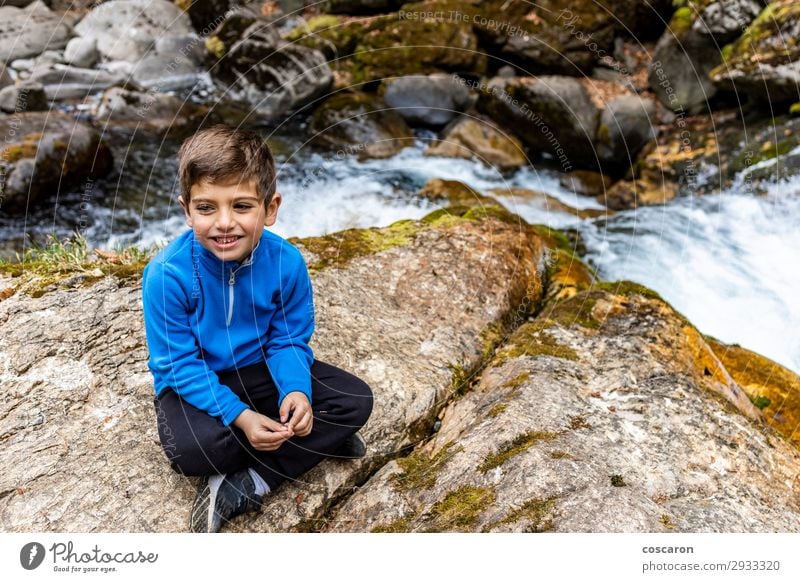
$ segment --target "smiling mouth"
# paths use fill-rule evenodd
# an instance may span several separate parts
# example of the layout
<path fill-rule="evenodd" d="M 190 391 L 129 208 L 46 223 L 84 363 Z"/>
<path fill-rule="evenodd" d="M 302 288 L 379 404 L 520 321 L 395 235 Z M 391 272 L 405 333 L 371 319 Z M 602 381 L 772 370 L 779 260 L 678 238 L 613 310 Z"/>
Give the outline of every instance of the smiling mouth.
<path fill-rule="evenodd" d="M 219 248 L 228 248 L 235 245 L 238 240 L 243 237 L 235 236 L 228 236 L 224 237 L 211 237 Z"/>

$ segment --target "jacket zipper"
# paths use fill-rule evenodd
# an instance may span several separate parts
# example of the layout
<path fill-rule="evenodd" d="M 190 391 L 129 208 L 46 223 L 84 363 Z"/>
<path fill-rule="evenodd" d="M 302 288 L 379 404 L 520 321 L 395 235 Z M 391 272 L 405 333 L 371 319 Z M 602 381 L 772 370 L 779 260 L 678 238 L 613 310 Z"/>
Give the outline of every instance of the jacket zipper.
<path fill-rule="evenodd" d="M 232 318 L 234 299 L 234 295 L 235 273 L 240 269 L 245 266 L 250 265 L 252 260 L 252 254 L 245 262 L 235 269 L 231 269 L 229 280 L 229 305 L 226 323 L 226 326 L 229 326 Z"/>

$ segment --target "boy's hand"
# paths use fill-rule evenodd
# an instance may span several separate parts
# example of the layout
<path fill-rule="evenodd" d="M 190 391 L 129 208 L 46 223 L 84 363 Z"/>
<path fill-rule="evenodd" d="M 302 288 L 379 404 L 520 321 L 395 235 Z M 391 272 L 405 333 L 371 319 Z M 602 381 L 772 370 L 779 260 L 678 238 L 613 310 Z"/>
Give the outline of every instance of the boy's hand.
<path fill-rule="evenodd" d="M 289 426 L 277 422 L 264 415 L 247 408 L 236 419 L 233 424 L 239 428 L 244 432 L 254 449 L 261 451 L 272 451 L 276 450 L 287 440 L 294 434 Z"/>
<path fill-rule="evenodd" d="M 282 423 L 288 422 L 289 429 L 298 436 L 304 437 L 311 433 L 313 422 L 313 414 L 311 406 L 307 397 L 301 392 L 296 391 L 288 394 L 284 399 L 280 408 L 280 417 Z M 291 419 L 289 417 L 291 412 Z"/>

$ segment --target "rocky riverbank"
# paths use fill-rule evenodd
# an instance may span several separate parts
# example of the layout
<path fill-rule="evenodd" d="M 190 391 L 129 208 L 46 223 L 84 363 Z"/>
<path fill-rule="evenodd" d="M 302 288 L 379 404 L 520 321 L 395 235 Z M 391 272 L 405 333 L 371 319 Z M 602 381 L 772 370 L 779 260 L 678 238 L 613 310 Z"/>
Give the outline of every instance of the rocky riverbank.
<path fill-rule="evenodd" d="M 798 377 L 784 370 L 784 383 L 776 387 L 769 361 L 738 351 L 738 366 L 726 369 L 727 347 L 708 340 L 653 292 L 631 283 L 602 283 L 573 255 L 573 245 L 562 233 L 532 226 L 485 199 L 379 229 L 353 230 L 295 242 L 301 246 L 313 274 L 318 326 L 312 346 L 317 357 L 353 371 L 370 383 L 376 395 L 375 411 L 363 433 L 369 445 L 369 457 L 358 462 L 326 461 L 299 482 L 280 487 L 260 515 L 235 520 L 232 531 L 800 531 L 800 457 L 784 420 L 795 417 Z M 3 531 L 185 531 L 196 480 L 172 473 L 159 445 L 142 320 L 137 258 L 100 253 L 85 274 L 63 275 L 44 281 L 30 273 L 5 276 L 0 312 L 0 347 L 4 384 L 0 430 L 4 474 L 0 483 L 0 521 Z M 750 382 L 736 383 L 742 362 L 749 370 Z"/>

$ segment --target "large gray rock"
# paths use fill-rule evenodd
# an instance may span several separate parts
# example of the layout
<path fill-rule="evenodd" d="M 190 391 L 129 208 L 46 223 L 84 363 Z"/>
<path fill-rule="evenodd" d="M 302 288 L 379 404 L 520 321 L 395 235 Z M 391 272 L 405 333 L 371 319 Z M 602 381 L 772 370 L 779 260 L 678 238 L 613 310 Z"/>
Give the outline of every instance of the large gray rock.
<path fill-rule="evenodd" d="M 73 66 L 81 68 L 89 68 L 95 65 L 99 59 L 99 53 L 97 49 L 97 44 L 96 39 L 77 37 L 70 40 L 64 51 L 64 61 Z"/>
<path fill-rule="evenodd" d="M 44 86 L 47 97 L 52 100 L 79 98 L 102 91 L 112 86 L 124 84 L 126 80 L 126 76 L 97 69 L 87 69 L 56 64 L 51 66 L 38 68 L 31 73 L 29 80 L 40 83 Z"/>
<path fill-rule="evenodd" d="M 306 527 L 399 449 L 413 443 L 428 432 L 442 403 L 451 393 L 456 366 L 468 370 L 479 363 L 486 346 L 480 332 L 533 303 L 539 297 L 544 266 L 543 247 L 534 233 L 520 230 L 520 224 L 474 214 L 461 218 L 438 213 L 440 220 L 429 219 L 427 223 L 405 221 L 388 229 L 353 230 L 303 242 L 314 284 L 317 327 L 312 346 L 318 359 L 346 368 L 368 382 L 375 393 L 375 408 L 363 433 L 369 445 L 368 458 L 357 462 L 325 461 L 296 483 L 284 484 L 274 492 L 262 513 L 235 520 L 228 529 L 279 532 Z M 173 473 L 158 441 L 151 375 L 148 370 L 138 277 L 124 281 L 108 276 L 90 287 L 58 290 L 34 299 L 20 292 L 0 302 L 0 365 L 4 371 L 4 389 L 0 395 L 0 434 L 5 439 L 0 454 L 4 470 L 0 476 L 0 522 L 5 532 L 22 531 L 185 531 L 197 480 Z M 72 285 L 85 285 L 88 272 L 73 276 Z M 346 241 L 348 256 L 338 253 L 338 244 Z"/>
<path fill-rule="evenodd" d="M 43 112 L 29 112 L 0 117 L 0 135 L 6 136 L 0 155 L 0 162 L 4 179 L 2 183 L 2 212 L 8 215 L 23 214 L 28 206 L 36 204 L 39 199 L 84 178 L 101 176 L 111 169 L 111 157 L 110 152 L 94 128 L 76 121 L 70 116 L 56 112 Z"/>
<path fill-rule="evenodd" d="M 72 31 L 68 24 L 58 15 L 49 10 L 41 0 L 37 0 L 23 9 L 10 6 L 0 6 L 0 63 L 9 62 L 14 60 L 38 55 L 48 48 L 63 48 L 72 35 Z"/>
<path fill-rule="evenodd" d="M 110 60 L 136 61 L 147 53 L 158 38 L 170 36 L 185 36 L 193 33 L 190 17 L 174 4 L 166 0 L 111 0 L 96 7 L 74 28 L 81 37 L 96 40 L 99 53 Z"/>
<path fill-rule="evenodd" d="M 556 76 L 542 76 L 535 78 L 492 78 L 483 89 L 477 107 L 501 125 L 513 131 L 533 153 L 550 155 L 563 171 L 580 168 L 596 168 L 600 163 L 595 151 L 594 142 L 598 122 L 599 112 L 583 85 L 576 78 Z"/>
<path fill-rule="evenodd" d="M 412 126 L 419 125 L 441 128 L 474 103 L 477 97 L 473 98 L 465 84 L 453 75 L 440 74 L 401 77 L 386 82 L 386 87 L 383 97 L 387 104 L 394 109 Z"/>
<path fill-rule="evenodd" d="M 648 290 L 633 285 L 609 283 L 548 306 L 536 320 L 521 327 L 499 351 L 470 392 L 446 407 L 439 432 L 407 457 L 388 463 L 327 518 L 325 531 L 665 532 L 800 532 L 800 501 L 796 489 L 800 453 L 768 425 L 693 326 Z"/>
<path fill-rule="evenodd" d="M 284 118 L 288 112 L 300 108 L 327 93 L 333 83 L 333 74 L 324 56 L 319 51 L 283 41 L 275 25 L 259 20 L 246 29 L 239 40 L 230 47 L 210 73 L 228 85 L 228 89 L 233 96 L 250 104 L 259 115 L 269 119 Z"/>
<path fill-rule="evenodd" d="M 757 16 L 761 12 L 762 4 L 756 0 L 717 0 L 710 3 L 701 10 L 700 17 L 696 19 L 692 25 L 692 29 L 702 34 L 711 35 L 717 44 L 723 45 L 736 39 Z"/>
<path fill-rule="evenodd" d="M 753 22 L 738 40 L 724 48 L 725 62 L 710 72 L 710 78 L 716 87 L 731 88 L 757 98 L 761 102 L 773 104 L 789 104 L 797 102 L 800 89 L 800 48 L 796 41 L 800 33 L 800 3 L 793 0 L 779 0 L 769 4 Z M 764 116 L 770 115 L 773 107 L 763 108 Z"/>
<path fill-rule="evenodd" d="M 103 94 L 102 98 L 91 110 L 95 125 L 101 125 L 106 131 L 113 132 L 124 130 L 147 134 L 179 136 L 197 129 L 202 123 L 215 120 L 210 114 L 208 108 L 170 95 L 153 91 L 143 93 L 131 91 L 118 87 L 112 87 Z"/>
<path fill-rule="evenodd" d="M 23 81 L 18 84 L 13 85 L 0 89 L 0 111 L 7 113 L 18 113 L 28 111 L 44 111 L 49 109 L 50 105 L 43 87 L 40 83 L 28 81 Z"/>
<path fill-rule="evenodd" d="M 621 95 L 610 99 L 601 115 L 596 140 L 597 153 L 606 168 L 614 167 L 619 171 L 627 170 L 635 163 L 637 155 L 644 145 L 656 137 L 656 103 L 651 99 L 634 95 Z"/>
<path fill-rule="evenodd" d="M 365 92 L 338 92 L 316 109 L 308 126 L 309 138 L 313 143 L 336 151 L 337 158 L 353 153 L 361 159 L 372 158 L 388 158 L 414 142 L 414 135 L 401 116 L 375 96 Z"/>
<path fill-rule="evenodd" d="M 138 61 L 134 66 L 131 77 L 136 84 L 145 89 L 160 91 L 169 91 L 193 87 L 200 83 L 205 83 L 209 75 L 191 59 L 179 53 L 173 55 L 163 54 L 151 54 Z"/>

